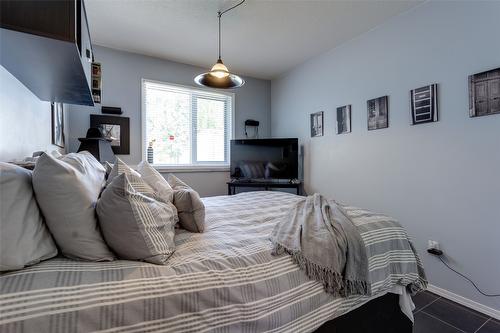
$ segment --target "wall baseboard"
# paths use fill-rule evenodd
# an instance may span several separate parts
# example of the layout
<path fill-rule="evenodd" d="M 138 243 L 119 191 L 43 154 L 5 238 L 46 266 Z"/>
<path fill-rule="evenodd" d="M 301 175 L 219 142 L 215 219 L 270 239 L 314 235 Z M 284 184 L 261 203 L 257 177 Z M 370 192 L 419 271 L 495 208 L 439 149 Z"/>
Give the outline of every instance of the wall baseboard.
<path fill-rule="evenodd" d="M 429 284 L 427 290 L 438 295 L 453 301 L 457 303 L 489 316 L 494 318 L 500 320 L 500 310 L 497 310 L 484 305 L 454 293 L 431 284 Z"/>

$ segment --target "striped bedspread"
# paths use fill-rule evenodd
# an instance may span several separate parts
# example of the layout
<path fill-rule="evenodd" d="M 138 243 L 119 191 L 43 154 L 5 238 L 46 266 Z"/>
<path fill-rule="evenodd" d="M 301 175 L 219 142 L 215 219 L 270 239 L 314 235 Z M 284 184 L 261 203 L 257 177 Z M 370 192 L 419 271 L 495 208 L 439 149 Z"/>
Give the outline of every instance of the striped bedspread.
<path fill-rule="evenodd" d="M 373 296 L 353 296 L 346 298 L 336 298 L 324 292 L 322 284 L 309 280 L 288 255 L 272 256 L 269 235 L 278 219 L 284 215 L 299 197 L 281 192 L 250 192 L 231 196 L 204 198 L 207 210 L 207 227 L 205 233 L 195 234 L 179 230 L 176 236 L 176 250 L 166 266 L 123 260 L 104 263 L 80 262 L 62 258 L 55 258 L 25 269 L 0 275 L 0 332 L 46 332 L 57 333 L 101 331 L 108 332 L 311 332 L 327 321 L 341 315 L 373 298 L 384 294 L 398 285 L 409 286 L 415 291 L 425 287 L 426 282 L 418 258 L 413 253 L 405 231 L 395 222 L 386 217 L 351 207 L 346 209 L 360 231 L 368 251 L 370 278 Z"/>

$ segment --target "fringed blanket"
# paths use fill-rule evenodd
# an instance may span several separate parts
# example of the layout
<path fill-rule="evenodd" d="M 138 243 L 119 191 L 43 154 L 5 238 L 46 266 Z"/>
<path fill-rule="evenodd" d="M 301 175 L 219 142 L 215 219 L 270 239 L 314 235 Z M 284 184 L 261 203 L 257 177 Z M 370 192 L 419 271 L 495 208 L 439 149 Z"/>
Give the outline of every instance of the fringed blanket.
<path fill-rule="evenodd" d="M 370 289 L 367 253 L 362 239 L 356 228 L 337 203 L 328 200 L 319 194 L 314 194 L 296 203 L 290 213 L 276 225 L 271 237 L 274 247 L 274 254 L 289 253 L 294 261 L 306 274 L 310 278 L 322 283 L 326 291 L 334 295 L 339 295 L 344 297 L 352 295 L 365 295 L 370 294 Z"/>

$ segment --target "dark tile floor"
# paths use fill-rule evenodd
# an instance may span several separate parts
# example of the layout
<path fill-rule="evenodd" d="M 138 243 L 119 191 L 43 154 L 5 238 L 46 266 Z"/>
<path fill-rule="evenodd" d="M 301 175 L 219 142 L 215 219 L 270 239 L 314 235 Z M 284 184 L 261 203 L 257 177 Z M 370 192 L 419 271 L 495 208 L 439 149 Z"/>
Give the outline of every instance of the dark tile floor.
<path fill-rule="evenodd" d="M 413 298 L 416 307 L 414 311 L 415 322 L 414 325 L 414 333 L 486 333 L 500 333 L 500 321 L 487 316 L 468 308 L 426 291 L 419 294 Z"/>

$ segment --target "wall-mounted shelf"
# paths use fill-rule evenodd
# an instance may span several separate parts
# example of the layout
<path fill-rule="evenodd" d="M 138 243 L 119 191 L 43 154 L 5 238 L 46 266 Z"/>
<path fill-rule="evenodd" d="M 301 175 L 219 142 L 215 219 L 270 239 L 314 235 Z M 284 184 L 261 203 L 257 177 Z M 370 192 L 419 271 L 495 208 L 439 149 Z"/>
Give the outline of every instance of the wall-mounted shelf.
<path fill-rule="evenodd" d="M 94 59 L 84 4 L 83 0 L 68 0 L 52 1 L 48 0 L 30 1 L 23 1 L 1 0 L 0 5 L 0 64 L 4 67 L 39 98 L 44 101 L 59 102 L 70 104 L 94 105 L 91 88 L 91 65 Z"/>

